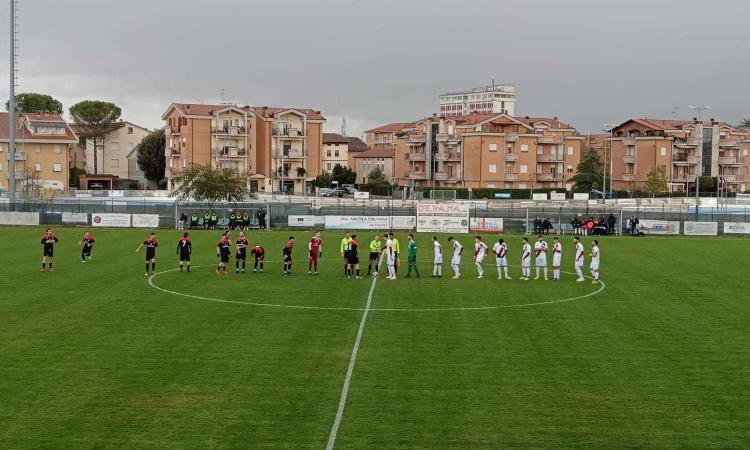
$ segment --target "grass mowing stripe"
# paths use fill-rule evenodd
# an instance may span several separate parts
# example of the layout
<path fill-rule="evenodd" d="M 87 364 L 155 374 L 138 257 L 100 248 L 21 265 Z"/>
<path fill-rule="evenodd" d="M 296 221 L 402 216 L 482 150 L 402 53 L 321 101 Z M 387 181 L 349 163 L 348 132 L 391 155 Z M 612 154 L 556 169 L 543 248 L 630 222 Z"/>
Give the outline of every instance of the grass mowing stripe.
<path fill-rule="evenodd" d="M 372 283 L 368 295 L 367 301 L 360 323 L 347 370 L 335 419 L 331 429 L 326 447 L 327 450 L 333 450 L 345 408 L 350 384 L 359 348 L 367 319 L 370 309 L 373 295 L 376 284 L 379 277 L 373 277 Z M 379 272 L 382 260 L 378 260 L 377 269 Z"/>

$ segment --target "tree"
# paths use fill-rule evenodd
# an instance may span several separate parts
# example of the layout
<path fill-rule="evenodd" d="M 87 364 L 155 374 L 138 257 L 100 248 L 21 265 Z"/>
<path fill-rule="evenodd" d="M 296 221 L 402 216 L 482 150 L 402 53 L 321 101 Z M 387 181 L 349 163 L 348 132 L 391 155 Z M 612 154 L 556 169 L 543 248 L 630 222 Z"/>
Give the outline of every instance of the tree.
<path fill-rule="evenodd" d="M 385 175 L 378 167 L 369 173 L 367 179 L 367 188 L 371 194 L 376 195 L 385 195 L 390 193 L 391 189 L 391 184 L 387 181 Z"/>
<path fill-rule="evenodd" d="M 653 197 L 659 194 L 663 194 L 668 192 L 668 179 L 665 165 L 659 165 L 650 170 L 646 177 L 645 189 L 647 193 Z"/>
<path fill-rule="evenodd" d="M 577 167 L 575 176 L 570 179 L 574 182 L 573 190 L 577 192 L 590 192 L 593 188 L 602 192 L 602 180 L 603 164 L 599 154 L 594 148 L 588 148 L 584 153 L 580 162 Z"/>
<path fill-rule="evenodd" d="M 86 100 L 73 105 L 70 109 L 70 114 L 73 119 L 79 126 L 81 137 L 92 141 L 93 149 L 93 160 L 94 174 L 98 174 L 98 152 L 100 148 L 103 149 L 105 142 L 109 136 L 122 126 L 120 119 L 121 115 L 121 108 L 114 104 L 107 102 Z"/>
<path fill-rule="evenodd" d="M 343 166 L 337 163 L 333 168 L 331 177 L 333 181 L 337 181 L 339 186 L 347 184 L 356 184 L 356 173 L 351 169 Z"/>
<path fill-rule="evenodd" d="M 323 188 L 330 188 L 332 185 L 332 178 L 330 174 L 325 172 L 315 178 L 312 182 L 312 187 Z"/>
<path fill-rule="evenodd" d="M 157 183 L 164 179 L 165 171 L 165 143 L 166 141 L 164 128 L 152 132 L 141 140 L 136 149 L 138 167 L 143 171 L 146 179 Z"/>
<path fill-rule="evenodd" d="M 190 166 L 184 171 L 175 177 L 175 184 L 178 186 L 170 195 L 182 201 L 193 199 L 199 201 L 238 201 L 247 197 L 249 176 L 234 169 L 224 168 L 216 168 L 196 164 Z"/>
<path fill-rule="evenodd" d="M 62 103 L 50 96 L 45 94 L 33 93 L 22 93 L 15 96 L 17 112 L 24 113 L 47 113 L 62 114 L 63 110 L 63 106 Z M 6 110 L 9 110 L 10 101 L 6 101 Z"/>
<path fill-rule="evenodd" d="M 741 128 L 750 128 L 750 118 L 745 118 L 741 119 L 739 126 Z"/>

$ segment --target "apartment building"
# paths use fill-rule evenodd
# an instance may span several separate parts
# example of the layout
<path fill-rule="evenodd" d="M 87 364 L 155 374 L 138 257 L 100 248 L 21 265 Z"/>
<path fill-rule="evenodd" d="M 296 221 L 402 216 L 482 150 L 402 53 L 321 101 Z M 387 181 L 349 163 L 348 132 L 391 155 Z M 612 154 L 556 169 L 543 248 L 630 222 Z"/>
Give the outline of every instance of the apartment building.
<path fill-rule="evenodd" d="M 357 183 L 367 184 L 370 173 L 374 170 L 379 169 L 383 174 L 387 181 L 393 181 L 394 167 L 394 157 L 395 151 L 392 149 L 371 149 L 364 152 L 358 153 L 354 155 L 355 164 L 354 169 L 357 175 Z"/>
<path fill-rule="evenodd" d="M 190 104 L 175 103 L 171 105 L 162 117 L 166 125 L 167 176 L 170 190 L 174 188 L 174 176 L 192 164 L 198 164 L 229 168 L 250 174 L 250 191 L 300 193 L 310 189 L 308 183 L 322 172 L 323 141 L 322 130 L 325 119 L 320 112 L 305 108 L 285 108 L 224 105 Z"/>
<path fill-rule="evenodd" d="M 59 114 L 19 114 L 16 131 L 15 176 L 18 192 L 28 188 L 34 189 L 63 190 L 69 188 L 69 170 L 70 148 L 78 143 L 78 138 L 75 133 Z M 8 190 L 10 157 L 9 152 L 9 113 L 0 113 L 0 189 Z"/>
<path fill-rule="evenodd" d="M 657 166 L 665 167 L 669 180 L 670 192 L 684 192 L 695 189 L 696 176 L 716 177 L 725 189 L 736 192 L 746 191 L 750 185 L 748 170 L 750 163 L 750 131 L 737 128 L 712 119 L 708 121 L 688 120 L 643 119 L 629 119 L 612 130 L 611 146 L 613 187 L 617 189 L 633 191 L 643 188 L 649 172 Z"/>
<path fill-rule="evenodd" d="M 403 186 L 469 187 L 477 188 L 534 189 L 548 188 L 567 189 L 572 188 L 570 180 L 575 174 L 585 140 L 575 129 L 556 118 L 513 117 L 507 114 L 473 114 L 468 116 L 454 117 L 435 116 L 419 121 L 403 136 L 397 140 L 394 159 L 394 170 L 396 183 Z"/>
<path fill-rule="evenodd" d="M 86 140 L 84 150 L 85 169 L 88 174 L 104 174 L 113 175 L 123 180 L 129 179 L 129 158 L 135 158 L 134 148 L 149 134 L 150 130 L 128 121 L 123 121 L 121 127 L 107 138 L 102 147 L 98 149 L 96 161 L 97 167 L 94 167 L 94 147 L 92 139 Z M 80 135 L 80 126 L 76 124 L 71 124 L 72 129 Z"/>
<path fill-rule="evenodd" d="M 386 125 L 365 131 L 365 141 L 368 147 L 372 149 L 385 150 L 394 150 L 396 143 L 396 139 L 414 126 L 414 122 L 406 123 L 396 122 L 398 123 L 391 123 Z"/>
<path fill-rule="evenodd" d="M 439 107 L 440 115 L 446 117 L 459 117 L 477 113 L 481 114 L 504 113 L 511 115 L 515 115 L 516 89 L 512 84 L 501 84 L 497 85 L 493 83 L 492 85 L 474 88 L 467 91 L 453 92 L 443 94 L 439 96 Z"/>
<path fill-rule="evenodd" d="M 352 167 L 349 162 L 349 138 L 336 133 L 323 133 L 323 152 L 322 161 L 323 171 L 330 173 L 335 165 L 338 164 L 344 167 Z"/>
<path fill-rule="evenodd" d="M 361 139 L 357 137 L 345 137 L 349 141 L 348 148 L 348 167 L 355 168 L 355 162 L 354 158 L 356 155 L 366 151 L 371 148 Z"/>

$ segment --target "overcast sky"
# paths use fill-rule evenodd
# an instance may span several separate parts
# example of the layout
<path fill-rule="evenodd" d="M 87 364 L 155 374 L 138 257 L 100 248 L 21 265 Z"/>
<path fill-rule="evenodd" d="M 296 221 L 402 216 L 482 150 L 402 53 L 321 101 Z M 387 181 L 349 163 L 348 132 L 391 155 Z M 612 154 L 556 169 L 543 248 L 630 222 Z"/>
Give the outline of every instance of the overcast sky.
<path fill-rule="evenodd" d="M 161 126 L 160 116 L 172 101 L 218 102 L 224 88 L 227 100 L 240 104 L 320 108 L 328 120 L 327 130 L 339 131 L 342 115 L 347 118 L 349 135 L 359 135 L 364 129 L 387 122 L 416 120 L 438 110 L 438 93 L 487 84 L 492 80 L 514 82 L 518 91 L 517 115 L 557 116 L 586 132 L 600 131 L 604 123 L 617 122 L 629 117 L 692 118 L 688 105 L 711 105 L 706 116 L 735 123 L 750 115 L 750 0 L 632 0 L 624 3 L 605 0 L 397 0 L 264 0 L 20 0 L 20 91 L 46 92 L 63 101 L 65 108 L 85 98 L 113 101 L 123 107 L 123 117 L 151 128 Z M 1 2 L 0 53 L 2 57 L 0 95 L 8 98 L 8 1 Z"/>

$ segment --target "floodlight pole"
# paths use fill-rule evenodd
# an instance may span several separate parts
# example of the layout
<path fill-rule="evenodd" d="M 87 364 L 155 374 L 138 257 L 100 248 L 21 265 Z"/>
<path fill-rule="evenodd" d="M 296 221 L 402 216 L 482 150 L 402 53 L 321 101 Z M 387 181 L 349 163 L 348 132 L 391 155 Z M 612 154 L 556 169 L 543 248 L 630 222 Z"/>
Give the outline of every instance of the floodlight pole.
<path fill-rule="evenodd" d="M 12 209 L 15 202 L 16 194 L 16 127 L 17 123 L 16 114 L 15 94 L 16 74 L 15 60 L 16 52 L 16 0 L 10 0 L 10 37 L 9 41 L 10 45 L 9 82 L 9 137 L 9 203 Z"/>

